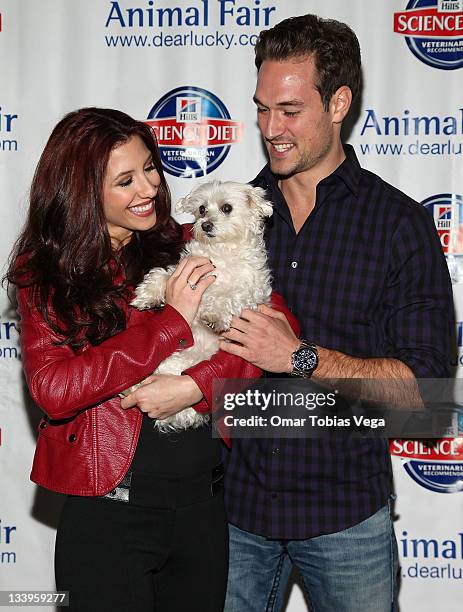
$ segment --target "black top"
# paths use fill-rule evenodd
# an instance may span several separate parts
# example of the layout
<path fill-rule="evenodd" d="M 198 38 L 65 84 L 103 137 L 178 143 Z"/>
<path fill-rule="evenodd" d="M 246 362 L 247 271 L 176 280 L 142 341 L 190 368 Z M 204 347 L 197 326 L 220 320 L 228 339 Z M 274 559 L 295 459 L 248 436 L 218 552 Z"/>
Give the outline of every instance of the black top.
<path fill-rule="evenodd" d="M 154 426 L 154 420 L 144 414 L 137 448 L 132 463 L 131 470 L 147 472 L 162 476 L 184 476 L 210 470 L 221 462 L 221 441 L 217 438 L 213 438 L 210 424 L 195 429 L 191 428 L 180 432 L 162 433 Z"/>

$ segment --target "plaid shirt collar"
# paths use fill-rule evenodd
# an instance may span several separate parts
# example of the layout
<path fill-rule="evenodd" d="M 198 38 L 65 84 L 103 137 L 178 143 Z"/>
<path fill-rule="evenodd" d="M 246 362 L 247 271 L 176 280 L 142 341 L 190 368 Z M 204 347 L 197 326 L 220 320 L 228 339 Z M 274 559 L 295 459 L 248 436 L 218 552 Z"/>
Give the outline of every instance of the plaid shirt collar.
<path fill-rule="evenodd" d="M 317 186 L 317 202 L 320 202 L 324 189 L 334 185 L 340 179 L 352 193 L 356 197 L 358 194 L 359 186 L 362 170 L 355 153 L 354 149 L 351 145 L 345 144 L 343 146 L 346 157 L 342 163 L 328 176 L 323 179 Z M 280 195 L 274 203 L 279 207 L 283 206 L 287 207 L 278 185 L 279 177 L 272 172 L 268 163 L 252 182 L 253 185 L 258 186 L 270 191 L 275 199 L 275 193 Z"/>

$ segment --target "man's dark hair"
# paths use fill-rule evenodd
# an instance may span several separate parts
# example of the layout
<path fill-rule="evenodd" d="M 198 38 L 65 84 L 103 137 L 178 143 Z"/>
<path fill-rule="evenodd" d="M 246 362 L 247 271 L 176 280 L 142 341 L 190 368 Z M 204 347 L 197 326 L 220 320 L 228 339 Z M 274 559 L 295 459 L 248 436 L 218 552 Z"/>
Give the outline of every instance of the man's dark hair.
<path fill-rule="evenodd" d="M 343 23 L 329 19 L 323 19 L 315 15 L 310 14 L 289 18 L 282 21 L 272 28 L 261 32 L 255 47 L 255 63 L 258 70 L 265 60 L 283 61 L 313 56 L 318 76 L 317 88 L 320 94 L 325 110 L 328 110 L 330 99 L 339 87 L 346 85 L 351 89 L 353 98 L 357 95 L 360 87 L 361 66 L 360 47 L 357 37 L 350 27 Z"/>

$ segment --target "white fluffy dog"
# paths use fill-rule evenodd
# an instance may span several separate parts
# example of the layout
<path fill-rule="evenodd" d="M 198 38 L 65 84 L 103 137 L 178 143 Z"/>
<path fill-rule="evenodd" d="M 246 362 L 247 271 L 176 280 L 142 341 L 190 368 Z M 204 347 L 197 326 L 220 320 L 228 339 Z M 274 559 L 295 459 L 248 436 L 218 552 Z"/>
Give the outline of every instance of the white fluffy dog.
<path fill-rule="evenodd" d="M 189 367 L 211 357 L 219 348 L 218 333 L 229 329 L 232 317 L 241 313 L 243 309 L 255 309 L 260 302 L 268 305 L 271 293 L 271 279 L 263 240 L 264 218 L 272 215 L 272 205 L 264 199 L 264 189 L 240 183 L 214 181 L 199 186 L 177 203 L 176 211 L 194 214 L 193 239 L 185 245 L 181 258 L 191 255 L 208 257 L 215 266 L 216 280 L 204 293 L 197 315 L 191 326 L 194 339 L 194 346 L 175 353 L 161 363 L 154 374 L 179 374 Z M 164 305 L 166 282 L 176 266 L 172 266 L 167 269 L 155 268 L 150 271 L 136 290 L 136 297 L 132 302 L 139 310 Z M 197 427 L 209 420 L 208 415 L 201 415 L 190 407 L 170 417 L 154 422 L 157 428 L 165 432 Z"/>

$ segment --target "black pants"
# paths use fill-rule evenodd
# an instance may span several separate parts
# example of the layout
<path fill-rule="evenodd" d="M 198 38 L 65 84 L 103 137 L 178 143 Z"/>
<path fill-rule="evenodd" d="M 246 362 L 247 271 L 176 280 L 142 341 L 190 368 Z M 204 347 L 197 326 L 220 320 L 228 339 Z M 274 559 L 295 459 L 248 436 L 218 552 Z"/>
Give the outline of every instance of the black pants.
<path fill-rule="evenodd" d="M 80 612 L 222 612 L 227 579 L 228 549 L 228 531 L 223 504 L 223 494 L 220 490 L 208 499 L 172 508 L 154 508 L 100 498 L 69 497 L 65 503 L 57 534 L 55 556 L 55 566 L 57 590 L 70 590 L 70 611 Z"/>

